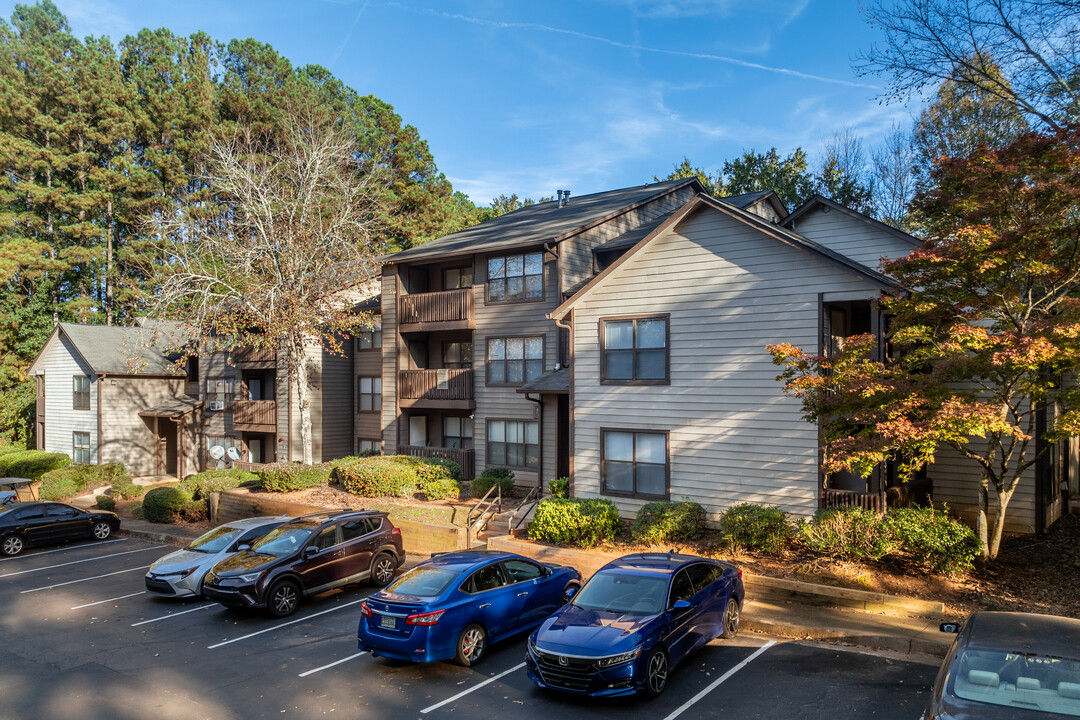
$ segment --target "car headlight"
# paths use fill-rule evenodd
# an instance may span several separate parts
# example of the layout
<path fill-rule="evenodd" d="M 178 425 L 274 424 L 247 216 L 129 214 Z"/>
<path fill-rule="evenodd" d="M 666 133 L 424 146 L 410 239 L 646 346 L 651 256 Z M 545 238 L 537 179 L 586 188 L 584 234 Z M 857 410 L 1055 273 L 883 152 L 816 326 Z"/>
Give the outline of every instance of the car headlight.
<path fill-rule="evenodd" d="M 601 658 L 597 662 L 597 667 L 602 669 L 625 663 L 630 662 L 637 658 L 641 652 L 641 646 L 631 651 L 624 653 Z"/>
<path fill-rule="evenodd" d="M 193 567 L 188 569 L 164 573 L 156 573 L 157 576 L 161 578 L 171 578 L 182 579 L 187 577 L 196 571 L 198 567 Z"/>
<path fill-rule="evenodd" d="M 253 572 L 255 573 L 250 573 L 236 576 L 236 580 L 245 583 L 251 583 L 256 582 L 263 573 L 261 572 Z"/>

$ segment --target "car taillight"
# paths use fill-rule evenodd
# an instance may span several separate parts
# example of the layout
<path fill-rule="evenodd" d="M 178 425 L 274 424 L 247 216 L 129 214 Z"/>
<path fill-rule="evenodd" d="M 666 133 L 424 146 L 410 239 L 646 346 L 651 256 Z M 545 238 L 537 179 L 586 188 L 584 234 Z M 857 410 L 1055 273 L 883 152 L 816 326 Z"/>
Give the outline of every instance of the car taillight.
<path fill-rule="evenodd" d="M 372 612 L 370 608 L 366 604 L 362 602 L 360 610 L 363 617 L 372 617 Z"/>
<path fill-rule="evenodd" d="M 392 534 L 395 535 L 399 535 L 402 533 L 401 532 L 400 528 L 396 528 L 396 527 L 392 530 Z"/>
<path fill-rule="evenodd" d="M 737 571 L 739 579 L 742 579 L 743 577 L 743 573 L 741 569 Z"/>
<path fill-rule="evenodd" d="M 405 623 L 409 625 L 426 626 L 436 625 L 441 617 L 446 611 L 444 608 L 436 611 L 408 616 Z"/>

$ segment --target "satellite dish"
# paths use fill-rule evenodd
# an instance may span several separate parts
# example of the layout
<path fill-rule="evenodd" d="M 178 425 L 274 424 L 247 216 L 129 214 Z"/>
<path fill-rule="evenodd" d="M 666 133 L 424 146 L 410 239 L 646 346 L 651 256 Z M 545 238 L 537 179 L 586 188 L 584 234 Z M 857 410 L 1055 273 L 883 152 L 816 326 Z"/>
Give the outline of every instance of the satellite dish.
<path fill-rule="evenodd" d="M 240 460 L 240 452 L 237 447 L 232 446 L 226 449 L 226 453 L 230 460 L 236 461 Z"/>
<path fill-rule="evenodd" d="M 225 448 L 220 445 L 215 445 L 210 447 L 209 452 L 210 456 L 216 460 L 219 460 L 223 458 L 225 454 Z"/>

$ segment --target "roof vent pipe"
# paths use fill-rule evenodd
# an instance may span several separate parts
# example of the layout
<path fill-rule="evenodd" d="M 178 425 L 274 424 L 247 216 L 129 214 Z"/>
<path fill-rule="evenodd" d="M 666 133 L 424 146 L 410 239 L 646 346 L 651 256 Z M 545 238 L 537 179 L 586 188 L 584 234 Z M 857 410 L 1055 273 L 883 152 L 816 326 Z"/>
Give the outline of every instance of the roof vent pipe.
<path fill-rule="evenodd" d="M 559 209 L 569 204 L 570 190 L 557 190 L 558 204 Z"/>

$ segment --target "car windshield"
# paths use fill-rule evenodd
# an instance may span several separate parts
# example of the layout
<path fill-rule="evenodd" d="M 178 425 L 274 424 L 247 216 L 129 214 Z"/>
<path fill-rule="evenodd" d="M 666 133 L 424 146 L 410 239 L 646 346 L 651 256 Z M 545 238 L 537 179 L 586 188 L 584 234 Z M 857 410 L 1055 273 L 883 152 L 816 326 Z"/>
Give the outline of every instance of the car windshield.
<path fill-rule="evenodd" d="M 1075 717 L 1080 717 L 1080 659 L 1045 656 L 1040 654 L 979 650 L 965 650 L 953 667 L 952 692 L 956 697 L 977 702 Z"/>
<path fill-rule="evenodd" d="M 279 556 L 285 556 L 305 546 L 307 541 L 318 526 L 302 525 L 287 523 L 276 528 L 255 543 L 251 549 L 258 553 Z"/>
<path fill-rule="evenodd" d="M 427 597 L 435 597 L 442 593 L 459 573 L 432 567 L 416 567 L 401 576 L 385 589 L 389 592 Z"/>
<path fill-rule="evenodd" d="M 616 571 L 602 571 L 593 576 L 572 601 L 573 605 L 587 610 L 602 611 L 623 614 L 648 615 L 658 614 L 664 610 L 667 585 L 667 577 L 644 576 Z"/>
<path fill-rule="evenodd" d="M 228 526 L 222 526 L 212 530 L 190 543 L 185 549 L 190 551 L 194 551 L 204 553 L 216 553 L 225 549 L 242 533 L 241 529 Z"/>

